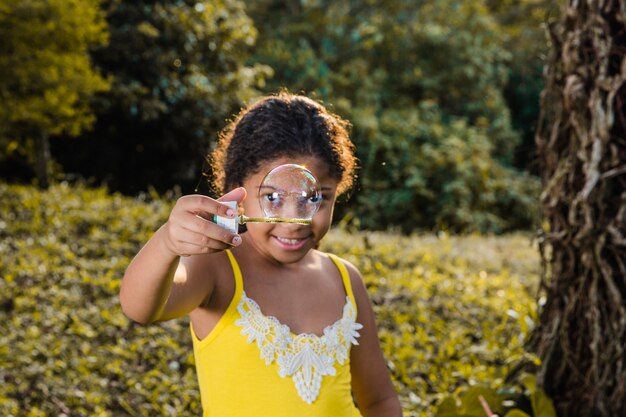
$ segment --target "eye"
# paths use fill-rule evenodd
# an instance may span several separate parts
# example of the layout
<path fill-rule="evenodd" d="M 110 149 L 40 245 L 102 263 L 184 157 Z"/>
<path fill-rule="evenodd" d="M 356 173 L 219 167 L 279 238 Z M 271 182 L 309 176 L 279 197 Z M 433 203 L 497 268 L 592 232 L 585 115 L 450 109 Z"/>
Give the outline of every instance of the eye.
<path fill-rule="evenodd" d="M 311 203 L 316 204 L 321 201 L 323 197 L 322 196 L 321 194 L 314 194 L 310 196 L 308 200 Z"/>
<path fill-rule="evenodd" d="M 265 195 L 265 197 L 269 202 L 276 203 L 280 201 L 280 196 L 278 192 L 272 192 L 274 193 L 269 193 Z"/>

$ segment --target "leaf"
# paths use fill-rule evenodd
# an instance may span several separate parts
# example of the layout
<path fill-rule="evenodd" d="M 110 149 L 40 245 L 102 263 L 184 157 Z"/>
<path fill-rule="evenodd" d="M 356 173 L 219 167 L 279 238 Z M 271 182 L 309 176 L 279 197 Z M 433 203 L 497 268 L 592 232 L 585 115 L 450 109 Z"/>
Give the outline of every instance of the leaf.
<path fill-rule="evenodd" d="M 529 394 L 533 411 L 533 415 L 536 417 L 556 417 L 556 412 L 550 398 L 546 395 L 544 391 L 537 386 L 536 377 L 530 374 L 525 374 L 520 378 L 521 384 L 525 387 Z"/>
<path fill-rule="evenodd" d="M 464 414 L 475 417 L 485 417 L 485 412 L 479 398 L 481 395 L 492 410 L 492 412 L 498 414 L 502 408 L 501 403 L 501 399 L 498 395 L 495 390 L 487 387 L 481 387 L 478 386 L 469 388 L 462 398 L 462 404 L 459 410 Z"/>
<path fill-rule="evenodd" d="M 526 388 L 529 393 L 535 393 L 537 389 L 536 378 L 534 375 L 528 374 L 524 374 L 520 379 L 522 385 Z"/>
<path fill-rule="evenodd" d="M 544 391 L 539 389 L 531 395 L 531 401 L 533 412 L 534 417 L 557 417 L 555 409 L 551 400 L 545 393 Z"/>
<path fill-rule="evenodd" d="M 438 407 L 436 412 L 435 417 L 455 417 L 458 413 L 458 409 L 456 401 L 454 397 L 450 396 L 446 396 L 441 402 Z"/>
<path fill-rule="evenodd" d="M 524 412 L 518 409 L 513 409 L 515 410 L 511 410 L 503 417 L 532 417 L 530 416 Z"/>

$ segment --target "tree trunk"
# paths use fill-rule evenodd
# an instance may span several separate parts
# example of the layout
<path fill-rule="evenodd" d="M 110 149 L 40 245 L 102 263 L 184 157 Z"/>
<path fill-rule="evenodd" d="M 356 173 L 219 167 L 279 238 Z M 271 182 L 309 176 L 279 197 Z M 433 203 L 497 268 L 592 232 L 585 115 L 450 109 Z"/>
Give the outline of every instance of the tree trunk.
<path fill-rule="evenodd" d="M 50 151 L 49 138 L 47 134 L 42 132 L 35 136 L 35 171 L 37 178 L 39 187 L 46 190 L 49 186 L 51 155 Z"/>
<path fill-rule="evenodd" d="M 542 94 L 541 113 L 536 136 L 543 187 L 541 202 L 544 219 L 540 242 L 542 262 L 542 290 L 546 298 L 531 344 L 542 361 L 537 380 L 554 402 L 559 416 L 626 417 L 626 119 L 624 105 L 626 101 L 626 0 L 569 0 L 558 23 L 549 27 L 552 47 L 545 70 L 545 88 Z"/>

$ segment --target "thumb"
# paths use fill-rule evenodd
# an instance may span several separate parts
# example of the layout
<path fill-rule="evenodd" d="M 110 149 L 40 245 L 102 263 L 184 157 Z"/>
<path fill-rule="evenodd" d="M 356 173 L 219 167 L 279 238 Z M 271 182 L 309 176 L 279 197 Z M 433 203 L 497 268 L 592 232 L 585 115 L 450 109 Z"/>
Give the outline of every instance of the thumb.
<path fill-rule="evenodd" d="M 243 187 L 239 187 L 230 191 L 219 198 L 218 197 L 218 201 L 224 202 L 225 201 L 235 201 L 239 203 L 245 199 L 247 195 L 246 189 Z"/>

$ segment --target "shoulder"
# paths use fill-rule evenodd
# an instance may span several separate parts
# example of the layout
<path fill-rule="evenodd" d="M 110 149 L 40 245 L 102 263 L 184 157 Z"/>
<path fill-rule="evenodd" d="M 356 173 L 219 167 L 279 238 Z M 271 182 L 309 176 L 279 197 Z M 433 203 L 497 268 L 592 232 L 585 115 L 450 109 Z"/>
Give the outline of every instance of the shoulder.
<path fill-rule="evenodd" d="M 208 273 L 210 270 L 211 274 L 223 272 L 223 270 L 230 269 L 230 262 L 226 251 L 216 252 L 216 253 L 197 255 L 185 257 L 181 257 L 180 265 L 184 267 L 187 273 L 187 278 L 193 279 L 199 277 L 205 280 Z"/>
<path fill-rule="evenodd" d="M 231 264 L 226 251 L 203 255 L 198 255 L 182 258 L 175 278 L 176 283 L 189 287 L 191 291 L 197 291 L 203 294 L 203 304 L 210 298 L 216 286 L 220 284 L 226 277 L 230 277 L 232 274 Z"/>
<path fill-rule="evenodd" d="M 358 304 L 367 300 L 367 293 L 363 278 L 358 268 L 351 262 L 343 258 L 333 254 L 325 254 L 330 258 L 334 258 L 345 267 L 350 279 L 350 283 L 356 300 Z"/>
<path fill-rule="evenodd" d="M 229 262 L 225 253 L 213 253 L 215 254 L 197 255 L 181 258 L 177 266 L 171 288 L 165 305 L 157 321 L 164 321 L 183 316 L 190 313 L 199 307 L 206 306 L 209 301 L 215 298 L 216 290 L 224 280 Z"/>
<path fill-rule="evenodd" d="M 345 266 L 349 274 L 352 283 L 358 283 L 362 284 L 362 276 L 360 272 L 356 266 L 351 262 L 345 259 L 335 255 L 332 255 Z"/>

